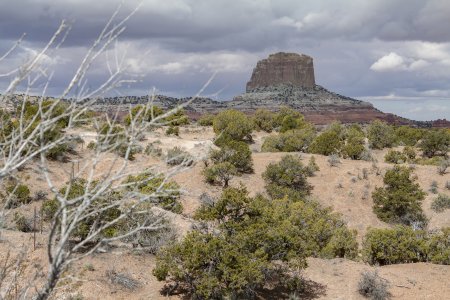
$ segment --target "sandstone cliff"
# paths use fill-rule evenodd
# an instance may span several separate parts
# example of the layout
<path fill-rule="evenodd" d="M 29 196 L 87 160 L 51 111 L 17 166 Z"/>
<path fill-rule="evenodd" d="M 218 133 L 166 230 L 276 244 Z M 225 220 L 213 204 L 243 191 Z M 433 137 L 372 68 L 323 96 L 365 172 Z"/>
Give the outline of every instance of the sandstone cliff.
<path fill-rule="evenodd" d="M 296 87 L 302 87 L 313 88 L 315 84 L 313 61 L 312 57 L 302 54 L 278 52 L 280 53 L 272 54 L 266 59 L 260 60 L 257 64 L 247 85 L 246 91 L 249 92 L 257 88 L 275 86 L 281 84 L 289 84 Z"/>

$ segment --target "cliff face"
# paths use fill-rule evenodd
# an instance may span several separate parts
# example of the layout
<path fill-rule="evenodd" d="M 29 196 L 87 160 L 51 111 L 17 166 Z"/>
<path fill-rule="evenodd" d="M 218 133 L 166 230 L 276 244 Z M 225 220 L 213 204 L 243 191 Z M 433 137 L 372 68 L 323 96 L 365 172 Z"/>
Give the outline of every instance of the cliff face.
<path fill-rule="evenodd" d="M 272 54 L 266 59 L 260 60 L 257 64 L 253 72 L 250 80 L 247 84 L 246 91 L 250 92 L 256 88 L 275 86 L 281 84 L 289 84 L 296 87 L 302 87 L 313 88 L 315 84 L 313 61 L 312 57 L 302 54 L 279 52 L 281 53 Z"/>

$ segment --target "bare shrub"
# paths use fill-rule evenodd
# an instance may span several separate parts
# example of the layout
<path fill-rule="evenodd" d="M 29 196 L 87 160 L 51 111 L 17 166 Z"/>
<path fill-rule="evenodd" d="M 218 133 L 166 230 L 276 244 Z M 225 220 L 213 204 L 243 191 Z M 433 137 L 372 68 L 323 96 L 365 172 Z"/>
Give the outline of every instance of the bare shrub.
<path fill-rule="evenodd" d="M 439 175 L 443 175 L 446 174 L 447 168 L 450 167 L 450 160 L 446 159 L 448 160 L 442 160 L 442 161 L 437 168 L 437 171 Z"/>
<path fill-rule="evenodd" d="M 168 150 L 167 152 L 166 159 L 166 163 L 169 165 L 178 165 L 189 166 L 193 164 L 193 158 L 189 153 L 178 147 L 174 147 L 174 148 Z"/>
<path fill-rule="evenodd" d="M 341 162 L 339 156 L 337 154 L 333 154 L 329 156 L 327 162 L 328 160 L 328 162 L 331 168 L 332 167 L 337 167 Z"/>
<path fill-rule="evenodd" d="M 388 290 L 389 289 L 389 285 L 388 281 L 382 278 L 378 275 L 377 271 L 364 271 L 361 275 L 360 281 L 358 283 L 358 290 L 360 294 L 367 298 L 374 300 L 384 300 L 390 298 L 390 294 Z"/>
<path fill-rule="evenodd" d="M 431 205 L 431 207 L 434 211 L 438 212 L 442 212 L 447 209 L 450 209 L 450 196 L 443 194 L 439 194 L 433 201 Z"/>
<path fill-rule="evenodd" d="M 134 291 L 138 289 L 141 286 L 140 282 L 128 275 L 123 273 L 118 273 L 116 270 L 112 269 L 111 270 L 107 270 L 105 275 L 113 285 L 118 285 L 127 289 L 127 290 Z"/>

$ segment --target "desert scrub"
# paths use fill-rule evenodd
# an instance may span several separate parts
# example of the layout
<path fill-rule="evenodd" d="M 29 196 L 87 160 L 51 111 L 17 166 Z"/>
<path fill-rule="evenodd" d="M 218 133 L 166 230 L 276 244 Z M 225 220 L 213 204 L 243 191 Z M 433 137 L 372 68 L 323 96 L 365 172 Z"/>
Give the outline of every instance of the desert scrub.
<path fill-rule="evenodd" d="M 414 230 L 410 227 L 404 226 L 398 226 L 392 229 L 369 229 L 363 241 L 363 260 L 372 265 L 377 264 L 382 265 L 386 265 L 402 263 L 411 263 L 425 261 L 427 257 L 426 232 L 422 230 Z"/>
<path fill-rule="evenodd" d="M 341 162 L 339 156 L 337 154 L 333 154 L 329 156 L 327 160 L 329 164 L 330 167 L 337 167 Z"/>
<path fill-rule="evenodd" d="M 433 201 L 431 205 L 431 208 L 436 212 L 442 212 L 447 209 L 450 209 L 450 196 L 443 194 L 439 194 Z"/>
<path fill-rule="evenodd" d="M 273 198 L 281 198 L 288 194 L 294 196 L 295 198 L 302 199 L 311 193 L 312 187 L 307 181 L 308 171 L 303 165 L 300 159 L 292 155 L 287 155 L 282 157 L 281 161 L 277 163 L 271 163 L 267 166 L 265 171 L 262 176 L 266 184 L 266 189 L 269 195 Z"/>
<path fill-rule="evenodd" d="M 180 187 L 175 181 L 165 181 L 165 176 L 162 174 L 154 174 L 148 170 L 140 174 L 128 176 L 125 182 L 128 190 L 137 192 L 148 196 L 150 201 L 156 202 L 161 208 L 177 213 L 180 213 L 184 210 L 179 200 L 180 196 Z"/>
<path fill-rule="evenodd" d="M 228 162 L 221 162 L 205 168 L 202 173 L 205 177 L 205 181 L 211 184 L 222 184 L 223 187 L 228 187 L 229 182 L 234 176 L 238 174 L 236 167 L 232 164 Z"/>
<path fill-rule="evenodd" d="M 13 221 L 14 221 L 15 224 L 17 229 L 18 230 L 22 232 L 32 232 L 33 230 L 32 222 L 29 220 L 22 214 L 18 212 L 15 212 Z"/>
<path fill-rule="evenodd" d="M 423 227 L 427 224 L 427 220 L 421 208 L 421 203 L 425 197 L 425 192 L 422 191 L 419 185 L 415 182 L 415 178 L 413 177 L 409 168 L 396 165 L 387 171 L 383 179 L 384 187 L 377 187 L 372 194 L 374 202 L 373 209 L 378 218 L 386 222 L 393 223 L 399 223 L 407 225 L 413 225 Z"/>
<path fill-rule="evenodd" d="M 389 299 L 390 297 L 389 289 L 389 285 L 388 281 L 382 278 L 378 275 L 377 271 L 364 271 L 361 275 L 360 281 L 358 283 L 358 292 L 365 297 L 374 300 L 382 300 Z"/>
<path fill-rule="evenodd" d="M 203 126 L 212 126 L 214 121 L 215 115 L 211 114 L 205 114 L 201 116 L 198 121 L 197 120 L 198 125 Z"/>
<path fill-rule="evenodd" d="M 32 198 L 30 195 L 30 191 L 27 185 L 21 184 L 19 184 L 15 182 L 11 182 L 7 184 L 6 189 L 7 194 L 6 197 L 6 208 L 9 209 L 18 207 L 24 204 L 27 204 L 31 202 Z"/>
<path fill-rule="evenodd" d="M 166 159 L 166 163 L 169 165 L 178 165 L 189 166 L 193 164 L 193 158 L 189 153 L 178 147 L 174 147 L 174 148 L 168 150 L 167 152 Z"/>
<path fill-rule="evenodd" d="M 315 132 L 313 127 L 309 126 L 305 126 L 304 128 L 289 130 L 285 132 L 280 133 L 277 135 L 268 136 L 264 141 L 261 150 L 264 152 L 307 152 L 308 148 L 315 137 Z"/>
<path fill-rule="evenodd" d="M 230 140 L 220 146 L 222 147 L 218 150 L 211 150 L 210 154 L 209 154 L 211 161 L 215 164 L 227 162 L 233 165 L 239 173 L 253 173 L 253 166 L 252 153 L 247 143 L 240 141 L 236 141 Z"/>
<path fill-rule="evenodd" d="M 166 130 L 165 134 L 168 136 L 172 135 L 177 136 L 179 136 L 180 131 L 178 126 L 169 126 Z"/>
<path fill-rule="evenodd" d="M 311 156 L 309 160 L 308 165 L 306 167 L 307 175 L 311 177 L 312 176 L 314 176 L 316 172 L 320 171 L 320 169 L 316 162 L 316 160 L 314 156 Z"/>
<path fill-rule="evenodd" d="M 433 180 L 430 185 L 429 192 L 434 193 L 432 194 L 437 194 L 438 192 L 438 185 L 437 181 Z"/>
<path fill-rule="evenodd" d="M 401 152 L 399 151 L 393 150 L 389 150 L 387 154 L 384 156 L 385 162 L 397 164 L 402 164 L 406 162 L 407 160 L 407 156 Z"/>

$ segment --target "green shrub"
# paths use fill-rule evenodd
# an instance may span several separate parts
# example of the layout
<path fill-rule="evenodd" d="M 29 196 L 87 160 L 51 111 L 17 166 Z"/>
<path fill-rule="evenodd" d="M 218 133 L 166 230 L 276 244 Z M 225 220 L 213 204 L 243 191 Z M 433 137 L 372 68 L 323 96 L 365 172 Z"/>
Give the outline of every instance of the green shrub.
<path fill-rule="evenodd" d="M 389 286 L 388 281 L 380 277 L 376 271 L 370 272 L 366 271 L 361 274 L 360 282 L 359 280 L 358 285 L 358 290 L 360 294 L 367 298 L 374 300 L 385 300 L 390 298 L 390 294 L 388 290 Z"/>
<path fill-rule="evenodd" d="M 181 213 L 184 209 L 179 201 L 180 195 L 180 187 L 175 181 L 165 181 L 165 178 L 163 174 L 154 174 L 151 172 L 144 172 L 135 176 L 129 175 L 125 182 L 128 184 L 128 189 L 136 191 L 144 195 L 148 195 L 149 200 L 156 202 L 161 208 L 177 213 Z"/>
<path fill-rule="evenodd" d="M 240 141 L 230 141 L 225 144 L 218 150 L 212 150 L 210 153 L 210 159 L 216 164 L 224 162 L 228 162 L 232 164 L 236 168 L 238 172 L 243 173 L 253 173 L 253 165 L 252 154 L 250 149 L 247 143 Z"/>
<path fill-rule="evenodd" d="M 217 226 L 213 233 L 195 230 L 190 232 L 180 241 L 162 249 L 157 255 L 157 263 L 153 273 L 159 280 L 170 280 L 176 285 L 186 287 L 190 297 L 199 299 L 248 298 L 255 296 L 254 292 L 269 283 L 275 287 L 281 287 L 290 291 L 298 291 L 302 284 L 299 271 L 306 267 L 306 256 L 320 256 L 324 248 L 330 249 L 329 253 L 352 258 L 357 249 L 353 234 L 344 233 L 345 225 L 337 215 L 331 214 L 329 209 L 323 209 L 315 202 L 306 203 L 302 201 L 295 202 L 285 199 L 271 201 L 261 196 L 250 198 L 245 188 L 226 188 L 217 202 L 201 206 L 194 216 L 197 220 L 205 222 L 216 222 Z M 339 230 L 342 237 L 330 243 L 333 236 Z M 267 274 L 276 274 L 276 276 L 267 276 Z M 344 242 L 348 237 L 348 244 Z"/>
<path fill-rule="evenodd" d="M 416 157 L 416 153 L 414 149 L 415 148 L 409 147 L 411 146 L 407 146 L 403 149 L 402 153 L 406 156 L 408 160 L 414 160 Z"/>
<path fill-rule="evenodd" d="M 345 227 L 341 227 L 335 230 L 328 242 L 321 252 L 323 257 L 330 258 L 342 257 L 352 259 L 356 258 L 358 253 L 358 244 L 356 241 L 356 237 L 357 233 L 356 230 L 350 230 Z"/>
<path fill-rule="evenodd" d="M 259 131 L 261 130 L 269 133 L 274 129 L 275 123 L 275 115 L 271 112 L 265 109 L 258 109 L 255 113 L 253 117 L 253 122 L 255 126 L 255 129 Z"/>
<path fill-rule="evenodd" d="M 411 227 L 399 226 L 392 229 L 369 229 L 363 241 L 363 257 L 366 262 L 373 264 L 385 265 L 403 263 L 409 263 L 425 261 L 427 256 L 426 251 L 426 241 L 425 239 L 426 233 L 421 230 L 414 231 Z"/>
<path fill-rule="evenodd" d="M 424 135 L 419 146 L 422 151 L 423 156 L 430 158 L 434 156 L 440 155 L 446 157 L 448 152 L 450 148 L 450 134 L 447 130 L 444 129 L 440 130 L 428 130 Z"/>
<path fill-rule="evenodd" d="M 419 140 L 423 137 L 424 133 L 424 130 L 417 128 L 413 128 L 409 126 L 400 126 L 394 129 L 395 139 L 398 144 L 402 144 L 408 146 L 415 146 Z"/>
<path fill-rule="evenodd" d="M 12 182 L 8 184 L 7 184 L 6 188 L 7 194 L 7 203 L 6 208 L 10 209 L 11 208 L 15 208 L 24 204 L 26 204 L 30 203 L 32 199 L 30 193 L 29 187 L 23 184 L 17 184 L 13 182 Z"/>
<path fill-rule="evenodd" d="M 212 126 L 214 121 L 215 115 L 211 114 L 205 114 L 201 116 L 197 122 L 200 126 Z"/>
<path fill-rule="evenodd" d="M 79 221 L 76 228 L 72 233 L 71 238 L 75 238 L 81 241 L 87 238 L 90 233 L 101 228 L 113 220 L 120 216 L 121 212 L 118 208 L 114 207 L 104 209 L 109 197 L 113 197 L 115 198 L 121 196 L 116 192 L 112 192 L 104 197 L 91 200 L 90 205 L 86 206 L 85 209 L 87 217 L 84 219 Z M 59 190 L 59 194 L 67 200 L 72 200 L 73 204 L 69 205 L 74 207 L 78 206 L 88 192 L 86 191 L 87 187 L 92 192 L 96 184 L 95 182 L 88 186 L 87 181 L 79 178 L 73 181 Z M 56 198 L 56 199 L 44 201 L 41 209 L 44 219 L 51 221 L 56 217 L 59 223 L 61 216 L 56 215 L 60 205 Z M 103 229 L 97 238 L 104 237 L 112 237 L 116 235 L 121 224 L 116 223 Z M 99 210 L 100 207 L 104 210 Z"/>
<path fill-rule="evenodd" d="M 228 183 L 233 177 L 233 176 L 237 175 L 237 170 L 235 166 L 229 162 L 222 162 L 213 165 L 204 169 L 203 174 L 207 182 L 213 184 L 218 183 L 222 183 L 223 187 L 228 187 Z"/>
<path fill-rule="evenodd" d="M 421 207 L 421 203 L 425 196 L 425 193 L 421 190 L 419 185 L 411 178 L 411 170 L 408 168 L 399 166 L 395 166 L 394 168 L 387 171 L 383 180 L 385 186 L 376 188 L 372 195 L 374 202 L 374 212 L 380 219 L 386 222 L 407 224 L 405 225 L 420 224 L 425 225 L 427 221 Z"/>
<path fill-rule="evenodd" d="M 55 215 L 59 208 L 59 203 L 56 198 L 52 199 L 48 199 L 46 200 L 42 203 L 41 212 L 42 215 L 44 220 L 49 221 L 51 221 L 55 216 Z"/>
<path fill-rule="evenodd" d="M 339 153 L 344 145 L 344 131 L 341 125 L 337 123 L 330 126 L 324 131 L 315 138 L 309 148 L 309 152 L 328 156 L 334 153 Z"/>
<path fill-rule="evenodd" d="M 183 109 L 179 109 L 165 118 L 165 123 L 166 121 L 167 125 L 175 127 L 189 124 L 189 119 L 184 110 Z"/>
<path fill-rule="evenodd" d="M 220 136 L 223 140 L 229 139 L 239 141 L 246 139 L 251 140 L 251 133 L 253 128 L 253 124 L 245 114 L 239 111 L 235 110 L 226 110 L 219 113 L 215 118 L 213 124 L 213 129 L 216 135 Z"/>
<path fill-rule="evenodd" d="M 15 212 L 14 214 L 14 218 L 13 220 L 16 226 L 17 230 L 21 231 L 22 232 L 31 232 L 33 231 L 33 227 L 30 221 L 26 219 L 26 217 L 22 214 L 18 212 Z"/>
<path fill-rule="evenodd" d="M 267 166 L 265 171 L 262 176 L 266 184 L 266 189 L 269 195 L 274 199 L 283 197 L 287 194 L 291 194 L 293 192 L 298 199 L 301 199 L 310 194 L 312 187 L 307 181 L 308 172 L 301 162 L 299 158 L 297 158 L 292 155 L 287 155 L 282 157 L 281 161 L 277 163 L 271 163 Z"/>
<path fill-rule="evenodd" d="M 374 120 L 369 126 L 367 131 L 367 135 L 369 142 L 370 147 L 373 149 L 380 149 L 392 147 L 395 142 L 395 136 L 394 129 L 390 125 L 378 120 Z"/>
<path fill-rule="evenodd" d="M 431 205 L 431 207 L 434 211 L 438 212 L 442 212 L 447 209 L 450 209 L 450 196 L 443 194 L 439 194 L 433 201 Z"/>
<path fill-rule="evenodd" d="M 437 194 L 438 192 L 438 185 L 437 181 L 433 180 L 430 185 L 429 193 L 430 192 L 434 194 Z"/>
<path fill-rule="evenodd" d="M 163 114 L 163 110 L 159 107 L 157 106 L 153 106 L 135 105 L 131 110 L 129 114 L 125 117 L 124 122 L 128 127 L 131 123 L 131 120 L 134 119 L 138 122 L 149 122 L 153 120 L 155 118 Z"/>
<path fill-rule="evenodd" d="M 446 265 L 450 265 L 450 227 L 445 227 L 438 231 L 430 233 L 428 239 L 427 243 L 428 255 L 428 260 L 433 263 Z"/>
<path fill-rule="evenodd" d="M 166 130 L 165 134 L 168 135 L 172 135 L 179 136 L 179 127 L 177 126 L 169 126 Z"/>
<path fill-rule="evenodd" d="M 342 149 L 342 153 L 344 157 L 347 157 L 355 160 L 357 159 L 361 159 L 362 155 L 365 150 L 365 135 L 360 126 L 356 125 L 352 125 L 346 129 L 345 134 L 345 144 Z"/>
<path fill-rule="evenodd" d="M 281 133 L 291 130 L 303 128 L 310 125 L 304 120 L 304 116 L 299 112 L 291 108 L 287 107 L 282 107 L 279 112 L 275 115 L 274 122 L 274 127 L 278 127 Z"/>
<path fill-rule="evenodd" d="M 320 171 L 320 169 L 316 162 L 316 160 L 314 156 L 311 156 L 309 160 L 308 165 L 306 167 L 306 172 L 308 176 L 314 176 L 316 172 Z"/>
<path fill-rule="evenodd" d="M 384 156 L 385 162 L 397 164 L 401 164 L 406 162 L 407 160 L 407 156 L 400 152 L 395 150 L 389 150 L 387 154 Z"/>
<path fill-rule="evenodd" d="M 306 152 L 308 148 L 313 140 L 315 136 L 315 132 L 313 127 L 309 126 L 305 126 L 304 128 L 300 129 L 291 130 L 281 133 L 277 135 L 267 137 L 264 141 L 262 148 L 262 152 Z"/>

